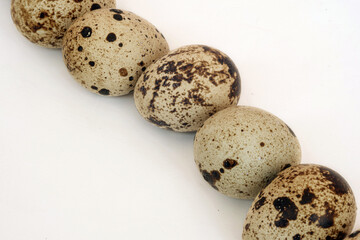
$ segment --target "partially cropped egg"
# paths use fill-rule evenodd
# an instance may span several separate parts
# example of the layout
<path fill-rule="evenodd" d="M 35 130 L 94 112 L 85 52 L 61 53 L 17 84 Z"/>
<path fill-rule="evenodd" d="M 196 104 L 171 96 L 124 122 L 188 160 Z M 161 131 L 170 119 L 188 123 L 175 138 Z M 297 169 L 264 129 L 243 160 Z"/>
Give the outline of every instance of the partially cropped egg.
<path fill-rule="evenodd" d="M 166 55 L 148 68 L 140 78 L 135 88 L 134 95 L 136 106 L 139 112 L 145 119 L 161 128 L 166 128 L 181 132 L 189 132 L 198 130 L 203 124 L 205 120 L 217 112 L 230 106 L 237 105 L 240 95 L 240 75 L 237 68 L 231 59 L 225 54 L 216 49 L 207 46 L 197 45 L 190 45 L 175 50 Z"/>
<path fill-rule="evenodd" d="M 201 129 L 197 132 L 194 143 L 194 159 L 204 179 L 214 188 L 224 194 L 231 197 L 245 199 L 253 199 L 268 184 L 273 180 L 280 171 L 290 166 L 299 164 L 301 159 L 301 151 L 299 142 L 293 131 L 281 120 L 275 116 L 261 109 L 247 106 L 230 107 L 217 113 L 206 121 Z"/>
<path fill-rule="evenodd" d="M 162 34 L 150 23 L 144 19 L 130 12 L 117 9 L 101 9 L 99 10 L 90 12 L 81 17 L 70 26 L 64 38 L 63 47 L 63 55 L 66 66 L 72 75 L 82 86 L 95 93 L 111 96 L 119 96 L 127 94 L 133 90 L 140 75 L 145 71 L 148 66 L 159 58 L 168 53 L 169 49 L 167 42 Z"/>
<path fill-rule="evenodd" d="M 315 165 L 305 164 L 291 167 L 282 172 L 257 196 L 248 213 L 244 224 L 243 235 L 243 240 L 260 240 L 277 239 L 281 240 L 290 239 L 296 240 L 305 239 L 344 239 L 351 231 L 354 225 L 357 207 L 353 193 L 349 185 L 343 177 L 333 170 L 323 166 Z"/>
<path fill-rule="evenodd" d="M 12 0 L 11 7 L 11 13 L 13 21 L 20 32 L 30 41 L 44 47 L 53 48 L 61 48 L 63 37 L 67 29 L 73 21 L 87 12 L 103 8 L 115 8 L 115 0 L 59 0 Z"/>

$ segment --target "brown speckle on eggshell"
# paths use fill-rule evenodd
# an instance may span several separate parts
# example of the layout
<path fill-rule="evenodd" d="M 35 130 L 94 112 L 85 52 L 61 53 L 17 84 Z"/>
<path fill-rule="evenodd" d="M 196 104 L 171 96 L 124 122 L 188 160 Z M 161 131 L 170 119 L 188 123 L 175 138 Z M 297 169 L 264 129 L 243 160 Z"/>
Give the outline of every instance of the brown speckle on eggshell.
<path fill-rule="evenodd" d="M 162 128 L 168 128 L 180 132 L 189 132 L 198 130 L 203 124 L 205 120 L 220 110 L 233 105 L 237 105 L 240 95 L 240 76 L 238 70 L 232 60 L 226 55 L 218 50 L 207 46 L 197 45 L 190 45 L 175 50 L 166 55 L 150 66 L 146 70 L 140 78 L 135 88 L 134 95 L 136 106 L 140 114 L 146 119 L 152 123 Z"/>
<path fill-rule="evenodd" d="M 205 179 L 216 189 L 228 196 L 236 198 L 248 199 L 252 199 L 268 184 L 276 177 L 277 173 L 290 166 L 299 164 L 301 159 L 301 152 L 300 145 L 297 139 L 284 122 L 275 116 L 258 108 L 242 106 L 234 106 L 221 111 L 217 113 L 206 121 L 201 129 L 197 132 L 194 143 L 194 159 Z M 204 173 L 213 171 L 216 170 L 220 171 L 219 179 L 210 179 L 205 177 Z"/>
<path fill-rule="evenodd" d="M 282 172 L 263 190 L 259 193 L 247 215 L 244 225 L 243 234 L 243 240 L 288 239 L 343 239 L 349 234 L 353 227 L 356 214 L 356 205 L 353 193 L 347 182 L 336 172 L 328 168 L 318 165 L 304 164 L 291 167 Z M 261 205 L 257 206 L 258 201 L 261 201 Z"/>
<path fill-rule="evenodd" d="M 170 51 L 167 42 L 153 25 L 144 19 L 130 12 L 117 9 L 100 9 L 86 14 L 73 23 L 68 30 L 64 38 L 63 55 L 66 66 L 75 79 L 90 91 L 103 95 L 112 96 L 119 96 L 127 94 L 133 90 L 136 82 L 142 72 L 143 68 L 148 66 L 156 60 Z"/>
<path fill-rule="evenodd" d="M 73 21 L 87 12 L 103 8 L 115 8 L 115 0 L 88 0 L 84 1 L 72 0 L 58 0 L 54 1 L 46 0 L 12 0 L 11 7 L 11 15 L 14 22 L 19 31 L 28 39 L 32 42 L 44 47 L 53 48 L 62 48 L 62 39 L 67 29 Z"/>

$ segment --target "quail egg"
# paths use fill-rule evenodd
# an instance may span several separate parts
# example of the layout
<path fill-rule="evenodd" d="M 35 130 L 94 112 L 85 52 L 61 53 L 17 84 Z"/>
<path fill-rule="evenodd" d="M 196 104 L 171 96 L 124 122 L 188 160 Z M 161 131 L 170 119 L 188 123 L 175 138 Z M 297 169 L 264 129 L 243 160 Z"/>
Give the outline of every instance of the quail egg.
<path fill-rule="evenodd" d="M 205 120 L 218 111 L 230 106 L 237 105 L 240 95 L 240 76 L 237 68 L 231 59 L 226 55 L 218 50 L 207 46 L 199 45 L 190 45 L 174 50 L 160 59 L 146 70 L 140 78 L 135 88 L 134 95 L 136 106 L 140 114 L 147 120 L 161 128 L 166 128 L 181 132 L 189 132 L 198 130 L 203 124 Z"/>
<path fill-rule="evenodd" d="M 130 12 L 117 9 L 102 9 L 90 12 L 79 18 L 70 26 L 64 37 L 63 48 L 63 56 L 65 64 L 72 75 L 80 84 L 89 90 L 100 95 L 119 96 L 127 94 L 133 90 L 140 75 L 145 71 L 148 66 L 159 58 L 168 53 L 169 49 L 167 42 L 162 34 L 150 23 L 144 19 Z"/>
<path fill-rule="evenodd" d="M 243 240 L 292 239 L 344 239 L 351 231 L 355 222 L 356 210 L 356 205 L 353 193 L 345 179 L 333 170 L 323 166 L 309 164 L 305 164 L 291 167 L 282 172 L 257 196 L 248 213 L 244 224 L 243 235 Z"/>
<path fill-rule="evenodd" d="M 299 164 L 301 159 L 301 151 L 299 142 L 293 131 L 281 120 L 275 116 L 263 110 L 254 107 L 244 106 L 234 106 L 221 111 L 206 120 L 202 128 L 197 132 L 194 143 L 194 159 L 204 179 L 214 188 L 224 194 L 231 197 L 245 199 L 252 199 L 268 184 L 273 180 L 280 171 L 290 166 Z"/>
<path fill-rule="evenodd" d="M 87 12 L 102 8 L 114 8 L 116 0 L 85 0 L 87 1 L 79 0 L 58 0 L 54 1 L 46 0 L 12 0 L 11 5 L 11 13 L 13 21 L 20 32 L 30 41 L 44 47 L 53 48 L 61 48 L 63 37 L 67 29 L 73 21 Z"/>

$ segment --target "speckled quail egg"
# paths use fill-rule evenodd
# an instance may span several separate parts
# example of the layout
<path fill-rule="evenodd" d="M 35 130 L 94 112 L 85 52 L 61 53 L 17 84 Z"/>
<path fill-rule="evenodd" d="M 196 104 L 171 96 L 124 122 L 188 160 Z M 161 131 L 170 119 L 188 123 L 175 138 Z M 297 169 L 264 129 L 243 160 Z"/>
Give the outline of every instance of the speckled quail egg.
<path fill-rule="evenodd" d="M 201 129 L 197 132 L 194 143 L 194 158 L 205 180 L 214 188 L 224 194 L 231 197 L 245 199 L 252 199 L 268 184 L 273 180 L 280 171 L 289 166 L 299 164 L 301 160 L 301 151 L 299 142 L 293 131 L 281 120 L 275 116 L 263 110 L 257 108 L 245 106 L 234 106 L 221 111 L 217 113 L 206 121 Z"/>
<path fill-rule="evenodd" d="M 115 8 L 115 0 L 55 0 L 12 0 L 11 5 L 11 13 L 13 21 L 20 32 L 28 39 L 32 42 L 44 47 L 53 48 L 61 48 L 62 44 L 62 40 L 66 30 L 74 20 L 86 13 L 86 12 L 102 8 Z"/>
<path fill-rule="evenodd" d="M 282 172 L 257 196 L 248 213 L 244 224 L 243 235 L 243 240 L 293 239 L 296 240 L 303 239 L 343 239 L 349 234 L 353 227 L 356 214 L 356 205 L 353 193 L 345 179 L 336 172 L 323 166 L 305 164 L 291 167 Z"/>
<path fill-rule="evenodd" d="M 103 95 L 115 96 L 119 96 L 127 94 L 134 89 L 137 80 L 150 64 L 159 58 L 168 53 L 169 49 L 167 42 L 161 33 L 149 22 L 133 13 L 116 9 L 100 9 L 86 14 L 82 17 L 77 19 L 69 28 L 64 38 L 63 47 L 63 55 L 65 64 L 72 75 L 77 81 L 90 91 Z"/>
<path fill-rule="evenodd" d="M 134 92 L 135 103 L 140 114 L 146 119 L 152 123 L 162 128 L 166 128 L 181 132 L 189 132 L 198 130 L 203 124 L 206 119 L 218 111 L 233 105 L 237 105 L 240 95 L 240 76 L 237 68 L 231 59 L 226 55 L 218 50 L 207 46 L 197 45 L 190 45 L 175 50 L 166 55 L 149 67 L 139 79 Z"/>
<path fill-rule="evenodd" d="M 360 240 L 360 230 L 357 231 L 351 234 L 343 240 Z"/>

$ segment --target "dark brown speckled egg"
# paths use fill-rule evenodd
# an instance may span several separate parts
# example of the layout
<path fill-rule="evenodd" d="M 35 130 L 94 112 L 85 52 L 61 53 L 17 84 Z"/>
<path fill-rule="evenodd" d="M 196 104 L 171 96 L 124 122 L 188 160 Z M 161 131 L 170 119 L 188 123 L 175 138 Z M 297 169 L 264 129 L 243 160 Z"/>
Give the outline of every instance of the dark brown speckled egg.
<path fill-rule="evenodd" d="M 334 171 L 323 166 L 305 164 L 288 168 L 279 174 L 264 190 L 259 193 L 247 215 L 243 231 L 243 240 L 292 239 L 344 239 L 352 230 L 355 220 L 357 208 L 352 190 L 344 178 Z"/>
<path fill-rule="evenodd" d="M 69 28 L 64 38 L 63 47 L 63 53 L 64 61 L 69 71 L 76 80 L 83 86 L 89 90 L 100 95 L 115 96 L 119 96 L 127 94 L 133 90 L 140 75 L 145 71 L 148 66 L 159 58 L 168 53 L 169 49 L 167 42 L 161 33 L 150 23 L 144 19 L 130 12 L 117 9 L 100 9 L 86 14 L 82 17 L 77 19 Z"/>
<path fill-rule="evenodd" d="M 230 106 L 237 105 L 240 97 L 240 75 L 237 68 L 231 59 L 226 55 L 218 50 L 207 46 L 197 45 L 190 45 L 175 50 L 166 55 L 148 68 L 140 78 L 135 88 L 134 95 L 136 106 L 140 114 L 147 120 L 161 128 L 167 128 L 179 132 L 189 132 L 198 130 L 203 124 L 205 120 L 217 112 Z"/>
<path fill-rule="evenodd" d="M 41 46 L 51 48 L 61 48 L 63 37 L 67 29 L 73 21 L 87 12 L 103 8 L 115 8 L 115 0 L 55 0 L 12 0 L 11 5 L 11 12 L 12 18 L 18 30 L 30 41 Z"/>

